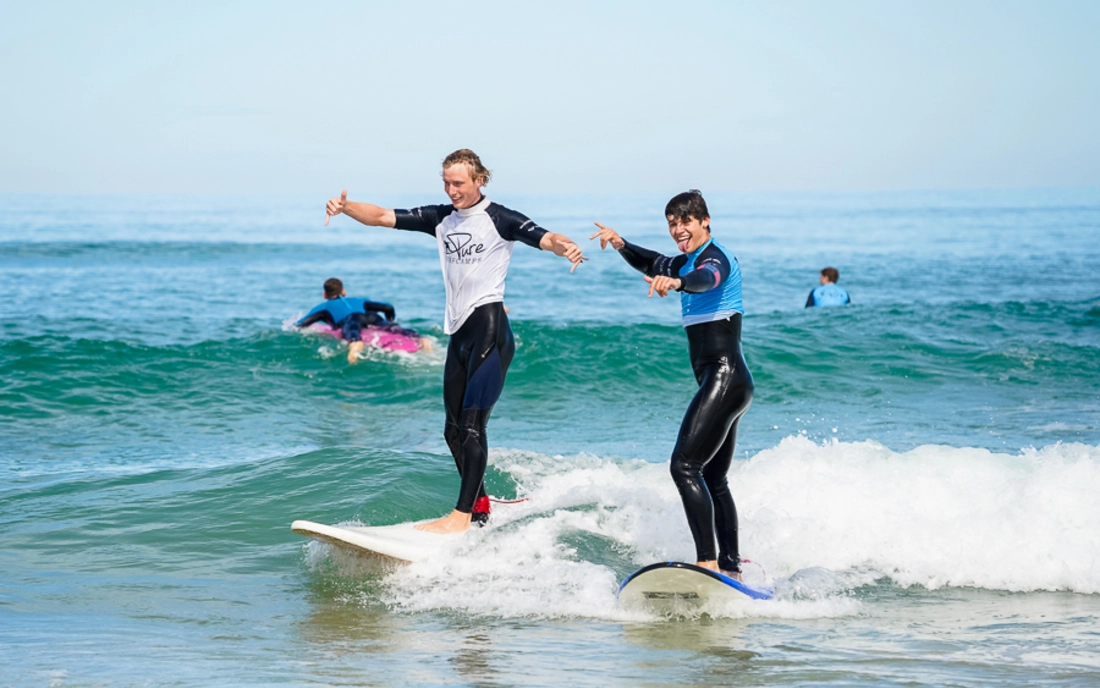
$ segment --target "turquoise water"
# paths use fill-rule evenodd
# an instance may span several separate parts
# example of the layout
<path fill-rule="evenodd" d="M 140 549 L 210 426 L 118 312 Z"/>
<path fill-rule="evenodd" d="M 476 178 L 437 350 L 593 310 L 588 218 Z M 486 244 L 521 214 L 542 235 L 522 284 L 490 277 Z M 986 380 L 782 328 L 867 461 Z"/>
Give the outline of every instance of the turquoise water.
<path fill-rule="evenodd" d="M 1100 682 L 1100 511 L 1094 506 L 1100 478 L 1100 191 L 1056 191 L 710 196 L 715 236 L 739 257 L 745 280 L 744 348 L 758 388 L 742 429 L 731 479 L 741 518 L 744 555 L 764 565 L 747 573 L 776 585 L 779 600 L 679 619 L 652 619 L 614 606 L 616 583 L 634 568 L 659 559 L 691 559 L 690 537 L 665 462 L 694 386 L 675 300 L 646 299 L 645 283 L 613 253 L 597 251 L 573 276 L 559 258 L 517 246 L 506 294 L 519 348 L 490 427 L 492 493 L 529 500 L 496 509 L 492 527 L 473 533 L 453 559 L 391 571 L 290 534 L 289 521 L 391 523 L 440 515 L 451 508 L 458 481 L 442 439 L 443 291 L 434 241 L 420 235 L 360 227 L 342 217 L 323 228 L 323 198 L 0 197 L 0 685 L 389 685 L 1026 684 Z M 436 339 L 435 353 L 411 356 L 373 352 L 351 367 L 334 339 L 294 332 L 288 324 L 319 300 L 323 279 L 341 276 L 351 293 L 394 302 L 399 319 Z M 653 249 L 676 250 L 660 223 L 664 197 L 498 198 L 579 240 L 597 219 Z M 821 266 L 836 265 L 855 305 L 841 309 L 802 309 Z M 373 199 L 398 206 L 438 201 L 438 197 Z"/>

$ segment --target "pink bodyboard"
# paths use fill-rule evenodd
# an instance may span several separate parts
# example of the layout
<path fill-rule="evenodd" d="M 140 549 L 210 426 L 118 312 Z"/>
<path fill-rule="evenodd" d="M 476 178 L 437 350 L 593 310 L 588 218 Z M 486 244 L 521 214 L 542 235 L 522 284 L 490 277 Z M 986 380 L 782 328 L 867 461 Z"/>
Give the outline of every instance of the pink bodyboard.
<path fill-rule="evenodd" d="M 362 328 L 360 338 L 365 344 L 389 351 L 417 352 L 420 348 L 419 337 L 411 337 L 401 333 L 392 332 L 382 328 L 369 326 Z M 340 338 L 341 330 L 319 323 L 313 326 L 312 331 Z"/>

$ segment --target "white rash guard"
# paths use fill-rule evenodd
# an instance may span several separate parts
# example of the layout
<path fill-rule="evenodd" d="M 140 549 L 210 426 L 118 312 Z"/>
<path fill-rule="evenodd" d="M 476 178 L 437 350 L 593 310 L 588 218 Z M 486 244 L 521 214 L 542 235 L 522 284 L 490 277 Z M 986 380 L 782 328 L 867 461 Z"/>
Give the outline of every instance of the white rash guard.
<path fill-rule="evenodd" d="M 506 277 L 514 242 L 519 241 L 537 248 L 542 237 L 547 231 L 522 214 L 495 203 L 483 197 L 477 204 L 465 209 L 457 209 L 450 205 L 424 206 L 407 210 L 395 210 L 396 228 L 433 234 L 437 239 L 446 292 L 446 307 L 444 332 L 449 335 L 457 331 L 476 308 L 484 304 L 503 301 Z"/>

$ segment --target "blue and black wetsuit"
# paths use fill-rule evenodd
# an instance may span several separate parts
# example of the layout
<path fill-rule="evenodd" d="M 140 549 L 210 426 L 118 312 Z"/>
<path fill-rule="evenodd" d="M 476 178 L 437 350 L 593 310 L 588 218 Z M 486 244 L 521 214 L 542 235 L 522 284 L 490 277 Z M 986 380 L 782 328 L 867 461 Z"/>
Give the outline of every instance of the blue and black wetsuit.
<path fill-rule="evenodd" d="M 755 384 L 742 354 L 741 331 L 743 309 L 741 292 L 742 280 L 738 261 L 723 247 L 711 239 L 693 253 L 669 257 L 627 242 L 620 253 L 630 265 L 651 277 L 660 275 L 680 278 L 682 318 L 688 338 L 691 364 L 699 387 L 684 416 L 671 460 L 671 473 L 681 496 L 696 548 L 698 561 L 716 561 L 724 571 L 740 571 L 737 513 L 726 477 L 734 455 L 737 429 L 741 418 L 751 404 Z"/>
<path fill-rule="evenodd" d="M 470 208 L 457 209 L 450 205 L 436 205 L 395 211 L 397 229 L 419 231 L 436 237 L 447 296 L 444 330 L 450 337 L 444 372 L 444 399 L 446 414 L 444 436 L 460 474 L 461 486 L 455 510 L 472 514 L 472 522 L 484 523 L 489 513 L 489 502 L 483 483 L 488 454 L 486 425 L 492 410 L 502 391 L 515 346 L 508 319 L 503 307 L 504 283 L 515 241 L 537 248 L 547 231 L 522 214 L 483 198 Z"/>
<path fill-rule="evenodd" d="M 348 341 L 360 341 L 362 327 L 373 326 L 389 326 L 396 320 L 394 307 L 390 304 L 382 302 L 375 302 L 365 299 L 339 296 L 333 299 L 328 299 L 315 307 L 305 316 L 295 324 L 297 328 L 306 327 L 317 322 L 323 322 L 331 327 L 341 329 L 341 336 Z"/>
<path fill-rule="evenodd" d="M 805 307 L 815 307 L 846 305 L 850 304 L 851 300 L 848 292 L 834 283 L 827 283 L 817 287 L 810 292 Z"/>

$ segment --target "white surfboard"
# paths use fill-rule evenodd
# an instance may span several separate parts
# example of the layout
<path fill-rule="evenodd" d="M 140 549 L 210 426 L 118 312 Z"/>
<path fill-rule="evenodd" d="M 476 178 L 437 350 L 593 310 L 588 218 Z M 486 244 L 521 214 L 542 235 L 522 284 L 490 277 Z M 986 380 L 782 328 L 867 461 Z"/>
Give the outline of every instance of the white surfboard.
<path fill-rule="evenodd" d="M 771 599 L 773 591 L 767 588 L 754 588 L 720 573 L 683 562 L 660 562 L 642 568 L 627 577 L 620 586 L 618 593 L 619 604 L 627 607 L 646 608 L 658 611 L 685 609 L 704 606 L 708 601 L 764 600 Z"/>
<path fill-rule="evenodd" d="M 303 520 L 295 520 L 290 527 L 293 532 L 346 549 L 373 554 L 402 563 L 425 561 L 462 537 L 466 533 L 446 534 L 433 533 L 414 529 L 422 521 L 386 526 L 331 526 Z"/>

